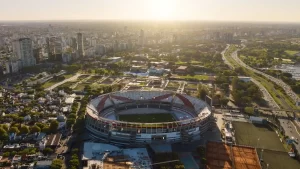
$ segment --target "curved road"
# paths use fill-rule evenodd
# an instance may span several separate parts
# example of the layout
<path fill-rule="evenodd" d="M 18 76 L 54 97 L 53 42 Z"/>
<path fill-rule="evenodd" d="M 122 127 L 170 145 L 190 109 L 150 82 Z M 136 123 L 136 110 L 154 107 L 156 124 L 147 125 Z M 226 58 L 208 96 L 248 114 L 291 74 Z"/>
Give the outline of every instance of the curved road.
<path fill-rule="evenodd" d="M 262 72 L 247 65 L 242 61 L 240 59 L 237 55 L 237 51 L 233 53 L 231 55 L 234 60 L 242 66 L 246 68 L 251 70 L 252 71 L 265 77 L 276 84 L 283 88 L 283 89 L 288 96 L 292 98 L 292 99 L 296 104 L 299 100 L 299 99 L 298 95 L 293 92 L 290 86 L 285 83 L 281 80 L 273 77 L 267 74 Z"/>
<path fill-rule="evenodd" d="M 251 81 L 259 87 L 263 94 L 264 98 L 268 103 L 268 105 L 272 108 L 276 109 L 280 108 L 273 98 L 269 93 L 265 87 L 259 82 L 256 80 L 252 78 L 251 77 Z M 229 47 L 229 45 L 227 45 L 227 47 L 221 52 L 222 56 L 223 59 L 225 64 L 226 64 L 231 68 L 233 69 L 234 67 L 227 59 L 225 56 L 225 54 Z M 236 52 L 235 50 L 234 54 Z"/>

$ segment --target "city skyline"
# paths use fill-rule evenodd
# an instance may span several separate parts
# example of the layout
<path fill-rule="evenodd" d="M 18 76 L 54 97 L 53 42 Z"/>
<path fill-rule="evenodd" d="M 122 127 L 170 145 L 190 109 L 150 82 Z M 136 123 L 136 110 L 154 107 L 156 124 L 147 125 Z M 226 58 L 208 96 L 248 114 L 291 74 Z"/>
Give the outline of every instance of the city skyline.
<path fill-rule="evenodd" d="M 130 0 L 126 1 L 116 0 L 107 1 L 103 0 L 90 0 L 86 1 L 82 0 L 64 0 L 60 1 L 56 0 L 48 1 L 50 0 L 41 1 L 35 0 L 25 1 L 15 0 L 2 2 L 2 9 L 0 12 L 0 21 L 47 20 L 160 20 L 164 21 L 169 20 L 182 20 L 187 21 L 191 20 L 208 21 L 240 21 L 249 22 L 256 21 L 261 22 L 265 21 L 270 22 L 300 22 L 300 12 L 296 9 L 300 5 L 300 1 L 294 0 L 280 1 L 282 0 L 266 0 L 262 1 L 256 0 L 247 0 L 243 1 L 233 0 L 224 1 L 218 0 L 205 1 L 201 0 L 150 0 Z"/>

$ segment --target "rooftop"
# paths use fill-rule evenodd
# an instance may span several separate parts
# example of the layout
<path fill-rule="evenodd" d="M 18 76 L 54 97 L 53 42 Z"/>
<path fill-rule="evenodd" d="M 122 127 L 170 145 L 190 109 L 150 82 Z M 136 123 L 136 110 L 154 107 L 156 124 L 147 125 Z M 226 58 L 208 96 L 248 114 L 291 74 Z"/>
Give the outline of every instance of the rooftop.
<path fill-rule="evenodd" d="M 143 168 L 147 169 L 150 168 L 151 161 L 148 155 L 146 148 L 141 148 L 121 149 L 116 146 L 108 144 L 99 143 L 85 142 L 84 145 L 84 150 L 82 158 L 82 160 L 87 160 L 89 165 L 90 164 L 101 164 L 101 161 L 106 160 L 106 161 L 110 159 L 120 159 L 121 156 L 122 158 L 122 162 L 126 161 L 128 164 L 132 164 L 132 168 L 139 168 L 139 166 L 143 165 Z M 90 168 L 88 167 L 90 166 L 86 167 L 84 168 Z"/>
<path fill-rule="evenodd" d="M 209 169 L 233 169 L 231 168 L 240 169 L 261 169 L 261 168 L 258 156 L 256 152 L 255 148 L 242 146 L 233 146 L 231 147 L 223 143 L 212 142 L 208 142 L 206 148 L 206 155 L 207 163 L 206 168 Z"/>
<path fill-rule="evenodd" d="M 179 70 L 183 70 L 187 69 L 187 66 L 180 66 L 176 69 Z"/>

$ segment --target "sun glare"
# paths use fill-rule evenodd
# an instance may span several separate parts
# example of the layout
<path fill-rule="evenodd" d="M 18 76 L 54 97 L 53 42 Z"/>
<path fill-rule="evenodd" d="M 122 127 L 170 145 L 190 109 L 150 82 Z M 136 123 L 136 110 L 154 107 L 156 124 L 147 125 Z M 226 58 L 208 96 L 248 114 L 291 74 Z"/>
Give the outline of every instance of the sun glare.
<path fill-rule="evenodd" d="M 151 0 L 151 7 L 152 19 L 159 20 L 165 20 L 174 19 L 174 14 L 176 10 L 177 3 L 176 0 Z"/>

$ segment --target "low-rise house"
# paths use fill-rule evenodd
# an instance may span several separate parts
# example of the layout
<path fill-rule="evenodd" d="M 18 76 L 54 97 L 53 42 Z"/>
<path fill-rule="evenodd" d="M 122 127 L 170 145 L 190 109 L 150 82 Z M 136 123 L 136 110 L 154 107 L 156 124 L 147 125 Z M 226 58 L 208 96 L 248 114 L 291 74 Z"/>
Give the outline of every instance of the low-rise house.
<path fill-rule="evenodd" d="M 22 157 L 19 155 L 15 155 L 12 159 L 12 164 L 13 164 L 21 162 Z"/>
<path fill-rule="evenodd" d="M 24 117 L 24 121 L 30 121 L 31 120 L 31 116 L 29 115 L 27 115 Z"/>
<path fill-rule="evenodd" d="M 175 71 L 176 74 L 187 74 L 188 70 L 188 67 L 186 66 L 179 66 Z"/>
<path fill-rule="evenodd" d="M 62 135 L 63 134 L 58 133 L 57 134 L 53 134 L 48 136 L 46 136 L 46 138 L 41 141 L 40 140 L 39 146 L 40 150 L 42 150 L 48 147 L 54 149 L 56 149 L 59 145 Z"/>
<path fill-rule="evenodd" d="M 38 161 L 35 166 L 34 169 L 50 169 L 51 163 L 52 165 L 52 161 Z"/>
<path fill-rule="evenodd" d="M 9 159 L 2 156 L 0 156 L 0 168 L 2 168 L 6 166 L 10 166 L 11 162 Z"/>

